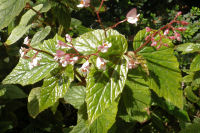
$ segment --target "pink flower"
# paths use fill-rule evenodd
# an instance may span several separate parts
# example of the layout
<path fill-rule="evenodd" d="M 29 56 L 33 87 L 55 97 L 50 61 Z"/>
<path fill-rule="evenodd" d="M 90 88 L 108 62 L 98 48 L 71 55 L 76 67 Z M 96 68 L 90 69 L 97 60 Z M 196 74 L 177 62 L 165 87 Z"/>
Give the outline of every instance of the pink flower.
<path fill-rule="evenodd" d="M 35 57 L 35 59 L 34 57 L 30 63 L 29 61 L 29 68 L 30 70 L 35 67 L 39 65 L 39 61 L 43 58 L 39 57 Z"/>
<path fill-rule="evenodd" d="M 129 60 L 128 65 L 128 69 L 133 69 L 137 67 L 139 65 L 137 64 L 141 64 L 139 62 L 131 60 Z"/>
<path fill-rule="evenodd" d="M 104 43 L 103 44 L 103 45 L 98 46 L 98 50 L 102 52 L 103 53 L 107 52 L 108 51 L 108 47 L 109 49 L 112 45 L 112 43 L 106 42 Z"/>
<path fill-rule="evenodd" d="M 90 5 L 90 0 L 80 0 L 80 4 L 77 5 L 78 8 L 89 7 Z"/>
<path fill-rule="evenodd" d="M 71 36 L 68 34 L 65 35 L 66 39 L 67 42 L 71 42 L 72 40 Z"/>
<path fill-rule="evenodd" d="M 66 54 L 65 56 L 60 59 L 60 63 L 62 64 L 62 67 L 66 67 L 68 63 L 69 64 L 70 64 L 70 60 L 71 58 L 69 54 Z"/>
<path fill-rule="evenodd" d="M 57 43 L 56 48 L 66 48 L 67 46 L 67 44 L 59 40 L 57 40 Z"/>
<path fill-rule="evenodd" d="M 27 49 L 25 47 L 21 47 L 21 50 L 20 48 L 19 52 L 22 58 L 23 57 L 24 57 L 27 52 Z"/>
<path fill-rule="evenodd" d="M 29 41 L 28 35 L 24 40 L 23 44 L 27 44 L 26 45 L 30 44 L 30 39 Z"/>
<path fill-rule="evenodd" d="M 146 27 L 146 32 L 150 32 L 152 30 L 148 27 Z"/>
<path fill-rule="evenodd" d="M 54 53 L 54 59 L 57 61 L 66 54 L 64 51 L 58 50 L 57 50 L 55 55 Z"/>
<path fill-rule="evenodd" d="M 70 64 L 74 65 L 78 60 L 80 58 L 76 57 L 72 57 L 70 60 Z"/>
<path fill-rule="evenodd" d="M 174 36 L 169 36 L 169 39 L 175 40 L 177 38 Z"/>
<path fill-rule="evenodd" d="M 80 69 L 80 70 L 85 76 L 89 71 L 89 61 L 87 60 L 82 66 Z"/>
<path fill-rule="evenodd" d="M 132 9 L 127 13 L 126 17 L 128 22 L 132 24 L 136 24 L 137 26 L 138 17 L 139 19 L 140 14 L 137 14 L 137 10 L 138 9 L 134 8 Z"/>
<path fill-rule="evenodd" d="M 106 70 L 104 69 L 106 69 L 106 64 L 105 60 L 99 57 L 98 57 L 96 61 L 96 65 L 98 69 Z"/>
<path fill-rule="evenodd" d="M 175 36 L 178 41 L 181 41 L 181 35 L 179 33 L 175 32 L 174 31 Z"/>
<path fill-rule="evenodd" d="M 164 31 L 164 35 L 168 35 L 169 33 L 169 29 L 167 29 Z"/>
<path fill-rule="evenodd" d="M 180 10 L 177 14 L 177 16 L 180 16 L 182 13 Z"/>

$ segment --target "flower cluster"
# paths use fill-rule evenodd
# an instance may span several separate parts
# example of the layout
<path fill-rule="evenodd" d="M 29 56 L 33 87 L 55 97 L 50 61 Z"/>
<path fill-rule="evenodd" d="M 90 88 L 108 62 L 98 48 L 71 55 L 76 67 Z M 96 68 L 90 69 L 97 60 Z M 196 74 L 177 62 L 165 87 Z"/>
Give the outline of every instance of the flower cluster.
<path fill-rule="evenodd" d="M 180 27 L 176 28 L 171 24 L 175 23 L 180 24 L 184 26 L 188 25 L 189 23 L 185 21 L 179 21 L 175 19 L 182 14 L 180 13 L 182 12 L 178 12 L 174 20 L 173 19 L 170 23 L 160 29 L 163 30 L 164 31 L 163 36 L 160 32 L 160 30 L 159 31 L 156 31 L 148 27 L 146 27 L 146 32 L 153 32 L 145 38 L 146 41 L 150 39 L 151 41 L 151 46 L 157 46 L 156 48 L 158 49 L 163 45 L 167 47 L 169 45 L 167 44 L 162 42 L 163 37 L 164 38 L 167 38 L 173 40 L 181 41 L 181 36 L 180 32 L 182 32 L 186 30 L 186 28 L 184 27 Z M 158 34 L 160 38 L 161 39 L 157 40 L 153 37 L 157 34 L 153 34 L 155 33 L 158 32 Z M 172 33 L 170 35 L 170 31 L 171 29 Z"/>

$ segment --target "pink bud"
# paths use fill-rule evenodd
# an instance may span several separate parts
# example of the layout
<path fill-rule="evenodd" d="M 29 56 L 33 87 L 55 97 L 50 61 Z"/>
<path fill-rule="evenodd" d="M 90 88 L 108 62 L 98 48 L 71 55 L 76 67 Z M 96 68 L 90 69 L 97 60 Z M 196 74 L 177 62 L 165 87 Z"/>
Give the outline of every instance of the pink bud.
<path fill-rule="evenodd" d="M 169 36 L 169 39 L 175 40 L 177 38 L 174 36 Z"/>
<path fill-rule="evenodd" d="M 147 41 L 150 37 L 150 35 L 149 35 L 145 37 L 145 41 Z"/>
<path fill-rule="evenodd" d="M 187 29 L 183 27 L 178 27 L 178 30 L 181 31 L 185 31 Z"/>
<path fill-rule="evenodd" d="M 180 41 L 181 41 L 181 35 L 178 33 L 176 32 L 174 33 L 177 40 Z"/>
<path fill-rule="evenodd" d="M 68 34 L 65 35 L 66 39 L 67 42 L 71 42 L 72 40 L 71 36 Z"/>
<path fill-rule="evenodd" d="M 182 13 L 180 10 L 177 14 L 177 16 L 180 16 Z"/>
<path fill-rule="evenodd" d="M 166 47 L 169 47 L 169 45 L 165 43 L 162 44 Z"/>
<path fill-rule="evenodd" d="M 167 29 L 164 31 L 164 35 L 170 34 L 169 33 L 169 29 Z"/>
<path fill-rule="evenodd" d="M 179 22 L 183 25 L 185 25 L 185 26 L 189 24 L 189 23 L 185 21 L 184 21 Z"/>
<path fill-rule="evenodd" d="M 151 46 L 156 46 L 157 44 L 156 40 L 155 42 L 154 40 L 151 44 Z"/>
<path fill-rule="evenodd" d="M 148 27 L 146 27 L 146 32 L 150 32 L 152 30 Z"/>
<path fill-rule="evenodd" d="M 158 45 L 160 46 L 157 46 L 156 50 L 157 48 L 157 50 L 160 49 L 161 45 Z"/>

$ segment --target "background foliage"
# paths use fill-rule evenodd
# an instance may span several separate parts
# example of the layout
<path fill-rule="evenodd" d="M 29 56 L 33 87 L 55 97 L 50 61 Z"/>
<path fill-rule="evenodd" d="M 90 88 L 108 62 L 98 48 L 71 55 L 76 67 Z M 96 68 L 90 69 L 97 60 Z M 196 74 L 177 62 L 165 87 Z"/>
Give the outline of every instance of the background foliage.
<path fill-rule="evenodd" d="M 184 15 L 180 19 L 190 22 L 186 31 L 182 34 L 182 38 L 181 42 L 174 41 L 175 48 L 167 49 L 163 48 L 157 51 L 153 50 L 149 47 L 140 53 L 147 61 L 152 79 L 148 82 L 152 82 L 153 90 L 148 89 L 147 83 L 143 69 L 132 70 L 128 72 L 128 79 L 125 84 L 125 87 L 118 102 L 113 102 L 98 119 L 92 118 L 87 119 L 86 105 L 85 100 L 90 101 L 94 96 L 83 86 L 71 86 L 69 90 L 65 89 L 54 99 L 49 99 L 43 95 L 41 103 L 42 108 L 37 108 L 39 103 L 38 99 L 39 95 L 59 91 L 59 88 L 68 88 L 69 84 L 68 82 L 61 86 L 59 84 L 56 79 L 50 77 L 43 81 L 39 81 L 46 76 L 44 71 L 48 71 L 59 66 L 49 56 L 44 55 L 46 58 L 40 61 L 45 64 L 31 72 L 27 75 L 23 72 L 17 75 L 11 73 L 12 82 L 6 77 L 17 64 L 18 69 L 23 69 L 29 67 L 23 65 L 25 60 L 19 60 L 20 55 L 18 51 L 23 43 L 23 39 L 28 35 L 32 40 L 31 45 L 44 49 L 51 53 L 55 53 L 55 48 L 49 48 L 52 44 L 56 44 L 56 39 L 63 40 L 60 36 L 64 36 L 67 33 L 76 38 L 83 34 L 92 37 L 91 32 L 95 29 L 100 29 L 96 15 L 91 9 L 87 8 L 80 9 L 75 6 L 80 2 L 76 0 L 0 0 L 0 59 L 0 80 L 8 85 L 0 84 L 0 132 L 11 133 L 17 132 L 24 133 L 31 133 L 35 132 L 40 133 L 69 133 L 88 132 L 86 121 L 94 122 L 90 126 L 91 132 L 136 132 L 193 132 L 197 133 L 200 126 L 200 58 L 199 54 L 200 50 L 200 7 L 198 1 L 180 0 L 109 0 L 105 1 L 100 13 L 101 18 L 105 27 L 112 25 L 121 20 L 125 19 L 128 11 L 135 6 L 141 15 L 137 26 L 126 23 L 121 24 L 115 29 L 120 33 L 126 36 L 124 37 L 119 36 L 117 40 L 123 41 L 127 38 L 129 48 L 135 49 L 138 45 L 136 40 L 144 39 L 142 31 L 146 26 L 157 29 L 172 20 L 178 11 L 182 11 Z M 184 94 L 177 92 L 170 98 L 163 89 L 168 87 L 170 92 L 172 87 L 182 87 L 178 84 L 173 81 L 181 81 Z M 73 68 L 69 66 L 66 77 L 65 72 L 58 74 L 56 69 L 53 74 L 57 77 L 62 77 L 74 80 Z M 155 86 L 152 73 L 160 73 L 162 82 L 160 90 Z M 94 81 L 95 71 L 92 71 L 87 79 L 91 81 L 88 86 L 94 86 Z M 122 68 L 118 68 L 118 64 L 109 64 L 114 70 L 126 71 Z M 161 64 L 174 69 L 172 71 L 159 69 Z M 182 101 L 176 102 L 176 96 L 184 97 Z M 95 112 L 90 110 L 96 117 L 100 115 L 100 110 Z M 120 47 L 125 48 L 117 52 L 120 54 L 126 51 L 125 45 Z M 96 0 L 93 4 L 98 7 L 100 2 Z M 156 56 L 160 60 L 153 60 L 151 56 Z M 169 65 L 167 61 L 170 57 L 172 64 Z M 101 103 L 91 103 L 97 106 L 101 106 Z M 131 101 L 126 97 L 135 97 Z M 22 85 L 9 85 L 9 84 L 18 83 Z M 37 75 L 39 75 L 44 74 L 38 80 Z M 75 43 L 81 40 L 81 38 L 77 38 Z M 106 124 L 101 121 L 107 119 Z M 159 64 L 155 65 L 151 62 L 156 62 Z M 33 7 L 34 11 L 28 8 Z M 30 5 L 25 5 L 27 1 Z M 110 41 L 115 39 L 110 37 Z M 119 110 L 115 110 L 118 105 Z M 174 49 L 176 57 L 173 54 Z M 164 100 L 162 97 L 170 100 Z M 117 115 L 115 120 L 113 116 Z M 140 88 L 139 92 L 136 88 Z M 97 123 L 100 126 L 96 127 Z M 161 71 L 154 71 L 156 69 Z M 42 86 L 42 89 L 38 88 Z"/>

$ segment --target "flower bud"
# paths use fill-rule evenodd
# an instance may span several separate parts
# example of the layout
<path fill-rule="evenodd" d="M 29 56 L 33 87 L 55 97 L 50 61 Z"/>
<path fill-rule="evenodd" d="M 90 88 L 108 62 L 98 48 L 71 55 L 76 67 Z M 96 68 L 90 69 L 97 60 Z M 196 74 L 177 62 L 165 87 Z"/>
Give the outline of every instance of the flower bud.
<path fill-rule="evenodd" d="M 66 39 L 67 42 L 71 42 L 72 40 L 71 36 L 68 34 L 65 35 Z"/>
<path fill-rule="evenodd" d="M 155 42 L 154 40 L 151 44 L 151 46 L 156 46 L 157 44 L 156 40 Z"/>
<path fill-rule="evenodd" d="M 82 66 L 80 69 L 80 70 L 85 76 L 89 71 L 89 61 L 87 60 Z"/>
<path fill-rule="evenodd" d="M 189 23 L 185 21 L 181 21 L 180 23 L 185 26 L 189 24 Z"/>
<path fill-rule="evenodd" d="M 169 39 L 174 40 L 177 38 L 174 36 L 169 36 Z"/>
<path fill-rule="evenodd" d="M 180 16 L 182 13 L 180 10 L 177 14 L 177 16 Z"/>
<path fill-rule="evenodd" d="M 181 31 L 185 31 L 187 29 L 184 27 L 178 27 L 178 30 Z"/>
<path fill-rule="evenodd" d="M 106 68 L 106 64 L 105 60 L 99 57 L 98 57 L 96 61 L 96 64 L 98 69 L 102 69 L 105 70 Z"/>
<path fill-rule="evenodd" d="M 167 29 L 164 31 L 164 35 L 168 35 L 169 33 L 169 29 Z"/>
<path fill-rule="evenodd" d="M 146 27 L 146 32 L 150 32 L 152 30 L 148 27 Z"/>
<path fill-rule="evenodd" d="M 28 35 L 24 40 L 23 44 L 28 45 L 30 44 L 30 39 L 29 41 Z"/>

